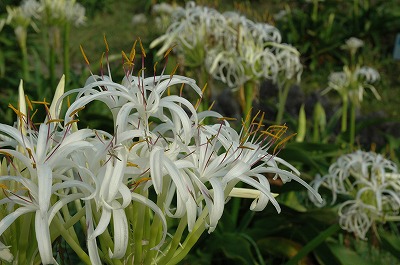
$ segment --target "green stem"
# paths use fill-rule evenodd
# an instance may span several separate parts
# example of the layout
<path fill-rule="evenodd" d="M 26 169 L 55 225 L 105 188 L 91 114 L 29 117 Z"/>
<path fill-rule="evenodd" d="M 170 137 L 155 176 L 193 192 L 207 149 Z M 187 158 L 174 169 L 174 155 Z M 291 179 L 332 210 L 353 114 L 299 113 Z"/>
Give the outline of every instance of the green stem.
<path fill-rule="evenodd" d="M 134 265 L 141 265 L 142 263 L 143 246 L 142 242 L 143 238 L 143 229 L 145 224 L 144 223 L 146 206 L 141 203 L 137 202 L 135 202 L 133 206 L 136 208 L 137 212 L 137 216 L 136 221 L 134 227 L 134 257 L 135 255 L 134 261 Z"/>
<path fill-rule="evenodd" d="M 135 214 L 134 213 L 133 203 L 131 202 L 128 207 L 125 208 L 125 210 L 127 217 L 129 230 L 128 231 L 128 245 L 125 257 L 127 258 L 126 263 L 127 264 L 133 264 L 134 258 L 134 252 L 132 247 L 130 247 L 134 245 L 134 240 L 132 231 L 131 227 L 134 227 L 135 222 L 134 219 Z"/>
<path fill-rule="evenodd" d="M 355 122 L 356 114 L 356 109 L 355 104 L 351 104 L 350 109 L 351 112 L 350 113 L 350 146 L 352 147 L 354 146 L 355 138 L 355 126 L 356 120 Z"/>
<path fill-rule="evenodd" d="M 63 47 L 64 51 L 63 56 L 64 54 L 64 61 L 63 59 L 64 65 L 65 84 L 66 89 L 70 78 L 70 67 L 69 48 L 69 41 L 70 29 L 70 25 L 69 23 L 65 23 L 63 35 Z"/>
<path fill-rule="evenodd" d="M 243 85 L 244 93 L 244 102 L 243 117 L 246 122 L 246 127 L 249 128 L 251 120 L 251 113 L 254 96 L 254 91 L 256 88 L 256 83 L 253 81 L 248 81 Z M 246 117 L 249 117 L 248 121 L 247 119 L 246 121 Z"/>
<path fill-rule="evenodd" d="M 204 226 L 205 220 L 205 215 L 203 218 L 199 217 L 198 220 L 199 224 L 198 226 L 194 228 L 192 232 L 190 232 L 185 241 L 182 245 L 182 248 L 181 248 L 176 251 L 174 257 L 165 265 L 173 265 L 177 264 L 185 258 L 191 249 L 193 247 L 200 237 L 205 230 L 205 224 Z M 208 213 L 209 212 L 205 209 L 202 213 L 206 212 Z"/>
<path fill-rule="evenodd" d="M 58 218 L 59 217 L 54 217 L 53 222 L 57 229 L 58 230 L 59 230 L 61 235 L 74 252 L 77 254 L 81 261 L 82 261 L 86 264 L 90 265 L 91 264 L 89 256 L 86 253 L 67 231 L 64 226 Z"/>
<path fill-rule="evenodd" d="M 276 120 L 276 124 L 278 124 L 278 125 L 282 123 L 283 117 L 284 112 L 288 94 L 291 86 L 291 82 L 287 81 L 286 81 L 283 86 L 280 86 L 279 88 L 278 103 L 278 111 Z"/>
<path fill-rule="evenodd" d="M 180 219 L 178 226 L 172 239 L 169 245 L 168 251 L 166 255 L 160 259 L 159 264 L 165 264 L 168 262 L 167 261 L 171 260 L 177 249 L 180 243 L 182 235 L 184 231 L 187 226 L 187 215 L 186 215 Z"/>
<path fill-rule="evenodd" d="M 32 221 L 33 214 L 29 213 L 21 217 L 20 223 L 20 227 L 18 245 L 18 262 L 20 262 L 20 264 L 24 264 L 28 263 L 27 260 L 27 253 L 28 245 L 32 247 L 32 244 L 29 244 L 30 236 L 31 221 Z"/>
<path fill-rule="evenodd" d="M 26 43 L 22 44 L 21 44 L 22 62 L 22 76 L 25 82 L 29 81 L 29 72 L 28 55 L 27 50 Z"/>
<path fill-rule="evenodd" d="M 347 131 L 347 116 L 348 102 L 348 98 L 347 96 L 343 96 L 342 114 L 341 125 L 341 131 L 342 133 Z"/>
<path fill-rule="evenodd" d="M 157 250 L 151 250 L 157 243 L 158 242 L 162 227 L 161 220 L 158 216 L 155 216 L 151 225 L 150 230 L 150 237 L 149 244 L 144 248 L 144 252 L 146 252 L 146 255 L 145 260 L 143 264 L 148 265 L 152 264 L 151 263 L 154 259 L 156 254 L 158 253 Z M 167 192 L 165 192 L 168 188 L 167 185 L 163 185 L 163 189 L 164 191 L 158 196 L 157 200 L 157 204 L 161 210 L 163 206 L 166 199 Z M 168 184 L 168 182 L 164 180 L 164 184 Z"/>

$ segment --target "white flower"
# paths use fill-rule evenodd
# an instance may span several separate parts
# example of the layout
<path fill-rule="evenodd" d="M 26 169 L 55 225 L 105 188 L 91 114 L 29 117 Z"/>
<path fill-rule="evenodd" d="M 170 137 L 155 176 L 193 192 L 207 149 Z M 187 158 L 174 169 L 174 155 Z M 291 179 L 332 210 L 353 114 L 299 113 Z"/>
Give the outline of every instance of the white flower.
<path fill-rule="evenodd" d="M 344 155 L 338 158 L 336 162 L 331 165 L 329 169 L 329 173 L 321 178 L 318 176 L 313 182 L 312 186 L 318 191 L 319 187 L 323 186 L 331 190 L 332 194 L 332 204 L 335 203 L 339 194 L 350 196 L 352 199 L 343 203 L 339 209 L 340 223 L 343 229 L 356 233 L 357 236 L 364 239 L 367 232 L 373 222 L 389 219 L 393 216 L 398 215 L 400 207 L 400 178 L 397 177 L 398 169 L 394 162 L 384 158 L 382 155 L 371 152 L 358 151 Z"/>
<path fill-rule="evenodd" d="M 341 47 L 344 49 L 345 49 L 349 50 L 351 54 L 355 54 L 357 50 L 363 46 L 365 42 L 355 37 L 350 37 L 352 38 L 347 39 L 345 43 L 346 44 Z"/>

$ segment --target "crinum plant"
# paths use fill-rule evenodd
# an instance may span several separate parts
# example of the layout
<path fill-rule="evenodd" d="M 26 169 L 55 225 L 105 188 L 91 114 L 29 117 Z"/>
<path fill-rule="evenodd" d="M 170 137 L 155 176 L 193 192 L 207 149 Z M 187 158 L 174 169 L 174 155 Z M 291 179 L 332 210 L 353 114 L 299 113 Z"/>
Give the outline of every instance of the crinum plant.
<path fill-rule="evenodd" d="M 326 93 L 332 90 L 336 90 L 340 95 L 342 102 L 342 110 L 341 131 L 346 133 L 348 126 L 348 122 L 350 125 L 350 145 L 354 145 L 355 131 L 355 121 L 356 109 L 360 107 L 364 96 L 365 90 L 368 89 L 373 93 L 376 99 L 380 100 L 381 98 L 373 84 L 379 80 L 380 76 L 377 70 L 368 66 L 361 66 L 360 61 L 356 56 L 357 50 L 363 46 L 363 41 L 353 37 L 346 41 L 346 43 L 342 48 L 348 51 L 350 55 L 350 61 L 343 66 L 343 71 L 330 73 L 328 80 L 328 86 L 322 93 Z M 348 121 L 348 109 L 350 105 L 350 121 Z"/>
<path fill-rule="evenodd" d="M 397 165 L 392 161 L 384 157 L 380 154 L 358 150 L 352 153 L 340 156 L 329 168 L 329 173 L 323 176 L 318 176 L 313 182 L 313 187 L 317 190 L 323 187 L 328 188 L 332 193 L 331 205 L 338 204 L 339 223 L 342 228 L 352 233 L 357 237 L 365 240 L 371 228 L 375 228 L 378 224 L 390 221 L 399 221 L 400 199 L 400 176 Z M 338 196 L 342 196 L 346 199 L 337 203 L 339 201 Z M 315 202 L 319 206 L 323 206 L 319 202 Z M 313 196 L 310 198 L 315 201 Z"/>
<path fill-rule="evenodd" d="M 173 44 L 177 44 L 176 51 L 185 66 L 194 67 L 200 71 L 204 83 L 209 79 L 204 77 L 206 73 L 213 78 L 221 81 L 231 88 L 236 90 L 240 89 L 240 100 L 245 118 L 251 108 L 259 82 L 268 79 L 277 84 L 280 89 L 277 125 L 282 122 L 283 112 L 288 90 L 293 82 L 299 82 L 302 71 L 302 65 L 300 61 L 300 54 L 296 48 L 282 42 L 281 34 L 277 28 L 267 23 L 257 23 L 236 12 L 229 12 L 221 13 L 212 8 L 197 5 L 193 2 L 188 2 L 185 8 L 177 9 L 172 15 L 172 22 L 164 34 L 152 42 L 150 47 L 154 47 L 162 43 L 162 45 L 157 54 L 161 55 Z"/>
<path fill-rule="evenodd" d="M 91 74 L 84 87 L 62 93 L 64 80 L 61 81 L 52 103 L 33 101 L 21 94 L 18 108 L 11 106 L 18 117 L 16 127 L 0 124 L 0 153 L 3 157 L 1 165 L 0 183 L 3 193 L 0 203 L 1 209 L 0 233 L 2 241 L 0 258 L 14 264 L 57 264 L 52 252 L 52 246 L 57 238 L 61 237 L 85 264 L 177 264 L 185 257 L 204 231 L 213 232 L 223 214 L 225 205 L 231 196 L 253 199 L 250 209 L 254 211 L 262 211 L 270 201 L 279 213 L 281 209 L 272 192 L 266 174 L 271 175 L 285 182 L 295 180 L 312 192 L 317 200 L 322 201 L 320 195 L 299 177 L 298 170 L 276 155 L 288 138 L 284 138 L 285 126 L 263 127 L 262 123 L 251 119 L 249 125 L 238 132 L 230 126 L 227 118 L 214 111 L 197 112 L 198 104 L 194 105 L 185 98 L 169 93 L 175 85 L 182 89 L 193 89 L 201 98 L 201 90 L 193 79 L 174 74 L 164 75 L 164 67 L 161 74 L 145 77 L 144 60 L 146 53 L 140 41 L 142 68 L 134 75 L 136 43 L 129 54 L 122 53 L 125 76 L 121 83 L 114 82 L 109 72 L 109 67 L 99 75 Z M 112 114 L 113 129 L 110 133 L 97 128 L 79 128 L 79 118 L 93 101 L 102 101 Z M 42 123 L 33 122 L 35 106 L 44 106 L 46 117 Z M 81 227 L 86 244 L 81 246 L 76 227 Z M 106 47 L 105 58 L 108 59 L 108 45 L 105 38 Z M 60 114 L 64 103 L 66 107 L 65 115 Z M 20 242 L 14 235 L 14 231 L 19 231 Z M 236 187 L 240 182 L 247 184 L 240 189 Z M 82 50 L 85 60 L 89 66 L 89 61 Z M 206 118 L 213 123 L 203 123 Z"/>

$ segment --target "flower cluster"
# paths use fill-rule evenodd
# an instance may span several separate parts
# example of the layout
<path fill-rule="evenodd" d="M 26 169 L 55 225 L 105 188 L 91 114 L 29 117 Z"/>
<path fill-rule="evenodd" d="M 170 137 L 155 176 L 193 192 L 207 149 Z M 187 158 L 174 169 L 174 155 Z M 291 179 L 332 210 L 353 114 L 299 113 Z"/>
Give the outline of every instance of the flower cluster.
<path fill-rule="evenodd" d="M 353 37 L 346 41 L 342 48 L 349 51 L 351 59 L 350 64 L 343 67 L 343 71 L 338 72 L 334 72 L 329 75 L 328 86 L 324 93 L 325 93 L 333 89 L 337 91 L 344 98 L 349 98 L 354 105 L 359 106 L 363 99 L 364 93 L 367 88 L 371 90 L 377 100 L 382 99 L 373 84 L 379 80 L 380 76 L 376 69 L 366 66 L 360 66 L 355 60 L 355 55 L 358 49 L 363 46 L 363 41 Z"/>
<path fill-rule="evenodd" d="M 282 125 L 264 129 L 261 123 L 252 119 L 250 127 L 242 129 L 239 133 L 229 125 L 228 119 L 213 111 L 197 112 L 196 107 L 185 98 L 168 93 L 175 87 L 182 89 L 192 88 L 201 97 L 201 90 L 192 79 L 174 74 L 145 77 L 143 68 L 136 77 L 132 72 L 136 53 L 134 47 L 129 55 L 123 53 L 125 74 L 121 84 L 114 82 L 111 75 L 93 75 L 89 77 L 84 87 L 63 93 L 63 81 L 61 81 L 52 103 L 32 101 L 21 95 L 18 109 L 11 106 L 18 115 L 17 127 L 0 124 L 0 154 L 4 157 L 1 164 L 0 183 L 4 196 L 0 201 L 3 208 L 0 224 L 0 234 L 5 245 L 12 245 L 10 250 L 14 257 L 18 257 L 18 250 L 6 236 L 8 228 L 24 215 L 33 217 L 39 255 L 43 264 L 53 264 L 52 243 L 60 234 L 82 260 L 89 264 L 113 264 L 113 260 L 122 260 L 127 263 L 162 264 L 175 264 L 182 259 L 204 230 L 213 231 L 222 215 L 229 196 L 253 197 L 251 210 L 260 211 L 270 202 L 280 212 L 280 207 L 270 189 L 267 175 L 287 181 L 294 180 L 306 187 L 320 202 L 321 196 L 301 179 L 295 168 L 276 155 L 285 140 L 282 136 L 286 128 Z M 109 133 L 98 128 L 78 128 L 78 120 L 87 105 L 94 101 L 102 101 L 112 113 L 114 131 Z M 73 227 L 80 222 L 86 237 L 88 255 L 83 251 Z M 34 107 L 41 105 L 46 109 L 46 120 L 38 125 L 32 121 Z M 179 224 L 175 233 L 170 228 L 172 220 L 178 220 Z M 248 188 L 238 190 L 234 187 L 240 182 L 246 183 Z M 68 101 L 65 115 L 61 115 L 63 101 Z M 181 242 L 182 233 L 186 226 L 188 231 L 187 238 Z M 68 100 L 73 95 L 77 95 L 73 103 Z M 204 122 L 206 118 L 216 122 L 211 124 Z M 71 208 L 76 209 L 75 214 L 71 216 Z M 143 60 L 146 55 L 141 46 Z"/>
<path fill-rule="evenodd" d="M 237 13 L 233 12 L 220 13 L 215 9 L 196 5 L 190 1 L 185 8 L 176 9 L 171 16 L 173 18 L 171 24 L 163 35 L 152 42 L 151 47 L 155 47 L 162 42 L 163 46 L 159 50 L 158 55 L 162 54 L 174 43 L 178 44 L 177 51 L 182 57 L 186 66 L 198 66 L 203 63 L 207 72 L 216 79 L 220 80 L 232 88 L 238 88 L 248 80 L 270 79 L 277 82 L 289 79 L 299 79 L 302 72 L 302 66 L 299 59 L 300 55 L 295 48 L 287 44 L 281 43 L 281 36 L 278 28 L 266 23 L 256 23 Z"/>
<path fill-rule="evenodd" d="M 352 232 L 360 238 L 365 239 L 368 231 L 374 222 L 384 222 L 390 220 L 394 217 L 398 216 L 400 208 L 400 177 L 396 164 L 380 155 L 373 152 L 365 152 L 359 150 L 355 152 L 338 157 L 337 161 L 330 166 L 328 174 L 322 177 L 318 176 L 314 181 L 313 186 L 317 191 L 320 187 L 325 187 L 331 190 L 332 194 L 332 205 L 336 202 L 338 195 L 350 196 L 350 198 L 342 203 L 338 209 L 340 226 L 347 231 Z M 312 195 L 311 199 L 314 199 Z"/>
<path fill-rule="evenodd" d="M 52 26 L 62 24 L 66 22 L 73 24 L 77 26 L 81 25 L 86 21 L 85 13 L 85 9 L 82 5 L 71 0 L 59 0 L 55 1 L 43 0 L 24 0 L 20 6 L 15 7 L 7 6 L 7 18 L 0 23 L 10 24 L 15 28 L 20 27 L 27 28 L 31 23 L 38 32 L 38 30 L 32 20 L 35 19 L 40 20 L 47 24 Z"/>

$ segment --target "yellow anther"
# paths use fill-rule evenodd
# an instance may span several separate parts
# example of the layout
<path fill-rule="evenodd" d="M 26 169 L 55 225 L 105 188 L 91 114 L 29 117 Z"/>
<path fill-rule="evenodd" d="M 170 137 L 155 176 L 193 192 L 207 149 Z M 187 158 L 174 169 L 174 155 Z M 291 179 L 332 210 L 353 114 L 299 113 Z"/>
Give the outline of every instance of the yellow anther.
<path fill-rule="evenodd" d="M 143 182 L 145 182 L 151 180 L 151 178 L 149 177 L 144 177 L 140 179 L 136 181 L 135 180 L 132 184 L 134 190 L 135 189 Z"/>
<path fill-rule="evenodd" d="M 283 149 L 283 145 L 290 139 L 297 134 L 295 132 L 294 134 L 290 135 L 282 140 L 278 142 L 273 151 L 274 155 L 276 152 L 276 150 L 282 146 Z"/>
<path fill-rule="evenodd" d="M 9 103 L 8 107 L 12 109 L 17 115 L 17 116 L 21 118 L 21 117 L 25 116 L 21 111 L 17 109 L 10 103 Z"/>
<path fill-rule="evenodd" d="M 179 66 L 179 63 L 178 63 L 173 70 L 170 75 L 170 77 L 171 79 L 176 72 Z"/>
<path fill-rule="evenodd" d="M 46 124 L 47 125 L 51 123 L 56 123 L 61 122 L 64 120 L 62 119 L 51 119 L 47 121 Z"/>
<path fill-rule="evenodd" d="M 128 149 L 130 152 L 131 150 L 135 145 L 140 143 L 148 141 L 146 139 L 142 139 L 142 140 L 137 141 L 132 144 Z"/>
<path fill-rule="evenodd" d="M 213 107 L 215 105 L 215 101 L 213 101 L 209 107 L 208 110 L 210 111 Z"/>
<path fill-rule="evenodd" d="M 103 36 L 103 37 L 106 48 L 106 52 L 109 52 L 109 47 L 106 37 L 105 33 Z"/>
<path fill-rule="evenodd" d="M 1 154 L 5 155 L 9 157 L 14 157 L 9 153 L 5 151 L 1 150 L 0 149 L 0 154 Z"/>
<path fill-rule="evenodd" d="M 142 54 L 145 59 L 146 55 L 145 50 L 143 46 L 140 38 L 139 37 L 139 42 Z"/>
<path fill-rule="evenodd" d="M 134 59 L 135 59 L 136 53 L 136 47 L 137 41 L 136 39 L 132 47 L 130 52 L 130 56 L 129 58 L 132 63 Z"/>
<path fill-rule="evenodd" d="M 186 84 L 182 83 L 180 89 L 180 94 L 178 95 L 182 96 L 184 87 L 185 85 Z"/>
<path fill-rule="evenodd" d="M 219 121 L 225 121 L 223 120 L 231 121 L 235 121 L 236 119 L 237 118 L 227 117 L 221 117 L 216 119 Z"/>
<path fill-rule="evenodd" d="M 90 63 L 83 49 L 82 45 L 80 45 L 80 49 L 85 61 L 87 65 L 90 65 Z"/>
<path fill-rule="evenodd" d="M 74 116 L 76 113 L 84 109 L 85 107 L 86 106 L 81 106 L 83 107 L 78 108 L 71 112 L 72 113 L 68 116 L 70 117 Z"/>
<path fill-rule="evenodd" d="M 32 114 L 30 119 L 33 120 L 34 117 L 38 111 L 38 109 L 36 109 L 33 114 Z"/>
<path fill-rule="evenodd" d="M 32 152 L 30 148 L 26 148 L 27 151 L 30 158 L 33 158 Z"/>
<path fill-rule="evenodd" d="M 47 102 L 45 98 L 44 97 L 43 101 L 30 101 L 32 102 L 30 103 L 43 105 L 46 106 L 51 104 Z"/>
<path fill-rule="evenodd" d="M 143 74 L 141 73 L 147 69 L 145 68 L 143 68 L 139 70 L 138 73 L 138 77 L 139 79 L 141 74 Z"/>
<path fill-rule="evenodd" d="M 177 47 L 177 44 L 174 45 L 167 50 L 164 55 L 164 57 L 165 59 L 176 45 Z"/>
<path fill-rule="evenodd" d="M 4 184 L 0 183 L 0 188 L 8 190 L 8 187 Z"/>
<path fill-rule="evenodd" d="M 127 163 L 128 168 L 129 167 L 134 167 L 138 168 L 140 167 L 136 164 L 129 161 Z"/>
<path fill-rule="evenodd" d="M 255 150 L 254 148 L 245 146 L 244 145 L 240 145 L 238 148 L 244 149 Z"/>
<path fill-rule="evenodd" d="M 28 96 L 26 94 L 25 97 L 26 103 L 27 103 L 30 110 L 33 111 L 33 107 L 31 102 Z"/>
<path fill-rule="evenodd" d="M 154 73 L 156 73 L 156 69 L 158 62 L 156 62 L 153 67 Z"/>
<path fill-rule="evenodd" d="M 64 125 L 67 126 L 68 126 L 72 124 L 72 123 L 76 123 L 79 122 L 79 119 L 75 119 L 70 121 L 66 124 Z"/>

